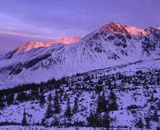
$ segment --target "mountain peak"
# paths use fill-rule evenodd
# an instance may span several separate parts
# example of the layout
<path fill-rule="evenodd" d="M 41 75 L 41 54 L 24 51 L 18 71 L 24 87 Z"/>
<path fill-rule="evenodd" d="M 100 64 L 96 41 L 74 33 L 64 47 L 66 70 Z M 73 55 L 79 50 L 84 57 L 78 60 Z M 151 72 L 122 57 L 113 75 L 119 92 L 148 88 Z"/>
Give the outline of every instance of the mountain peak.
<path fill-rule="evenodd" d="M 103 30 L 117 32 L 123 32 L 125 27 L 125 26 L 119 23 L 112 22 L 108 24 L 107 24 L 101 28 Z"/>
<path fill-rule="evenodd" d="M 32 49 L 44 47 L 48 47 L 51 46 L 56 43 L 62 43 L 67 44 L 76 42 L 80 40 L 80 37 L 68 37 L 64 38 L 61 38 L 56 40 L 52 42 L 47 43 L 43 42 L 29 42 L 21 45 L 16 49 L 20 52 L 26 52 L 31 50 Z"/>
<path fill-rule="evenodd" d="M 53 43 L 49 43 L 37 42 L 29 42 L 27 43 L 26 43 L 18 47 L 17 50 L 20 52 L 26 52 L 32 49 L 44 47 L 47 47 L 53 45 Z"/>
<path fill-rule="evenodd" d="M 52 42 L 44 43 L 46 42 L 28 42 L 24 44 L 23 44 L 11 51 L 5 55 L 5 58 L 9 59 L 13 57 L 13 55 L 17 55 L 22 54 L 29 51 L 33 49 L 39 48 L 43 48 L 51 46 L 57 43 L 68 44 L 78 42 L 80 39 L 80 37 L 68 37 L 66 38 L 61 38 L 56 40 Z"/>
<path fill-rule="evenodd" d="M 111 32 L 114 33 L 125 34 L 129 34 L 135 36 L 143 35 L 147 35 L 149 33 L 143 29 L 138 28 L 131 26 L 124 25 L 119 23 L 114 22 L 110 22 L 112 23 L 107 24 L 100 29 L 100 30 L 105 31 Z"/>
<path fill-rule="evenodd" d="M 77 36 L 73 37 L 67 37 L 58 39 L 53 42 L 56 43 L 62 43 L 66 44 L 78 42 L 80 39 L 80 37 L 75 37 Z"/>
<path fill-rule="evenodd" d="M 118 26 L 116 27 L 120 26 L 118 27 L 123 26 L 125 26 L 117 22 L 112 22 L 105 25 L 109 27 L 113 27 Z"/>
<path fill-rule="evenodd" d="M 11 51 L 5 55 L 5 58 L 9 59 L 13 57 L 15 55 L 23 54 L 24 53 L 29 51 L 33 49 L 44 47 L 48 47 L 52 45 L 53 45 L 53 43 L 49 43 L 37 42 L 30 42 L 23 44 L 16 48 Z"/>
<path fill-rule="evenodd" d="M 160 26 L 155 27 L 160 30 Z"/>
<path fill-rule="evenodd" d="M 160 26 L 154 26 L 156 27 L 151 27 L 148 29 L 153 30 L 158 30 L 159 31 L 160 30 Z"/>

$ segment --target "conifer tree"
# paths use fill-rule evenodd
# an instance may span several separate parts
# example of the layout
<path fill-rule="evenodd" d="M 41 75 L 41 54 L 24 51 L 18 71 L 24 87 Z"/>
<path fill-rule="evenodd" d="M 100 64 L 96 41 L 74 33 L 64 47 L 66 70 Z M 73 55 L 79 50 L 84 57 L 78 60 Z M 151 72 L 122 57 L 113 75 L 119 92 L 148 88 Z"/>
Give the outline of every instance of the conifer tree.
<path fill-rule="evenodd" d="M 105 112 L 101 118 L 102 118 L 101 121 L 102 125 L 101 126 L 106 128 L 110 128 L 110 119 L 109 112 Z"/>
<path fill-rule="evenodd" d="M 24 111 L 22 121 L 22 125 L 25 126 L 27 125 L 27 119 L 26 115 L 27 115 L 25 111 L 24 109 Z"/>
<path fill-rule="evenodd" d="M 9 106 L 10 105 L 14 103 L 14 95 L 12 94 L 10 94 L 6 96 L 7 105 Z"/>
<path fill-rule="evenodd" d="M 39 97 L 40 106 L 43 107 L 45 103 L 45 97 L 43 91 L 43 87 L 41 86 L 40 85 L 39 92 L 38 91 L 39 95 L 38 93 Z"/>
<path fill-rule="evenodd" d="M 61 112 L 61 108 L 59 98 L 58 93 L 59 92 L 55 91 L 54 103 L 53 107 L 54 113 L 59 114 Z"/>
<path fill-rule="evenodd" d="M 48 98 L 48 104 L 47 109 L 45 115 L 46 118 L 49 118 L 53 116 L 53 111 L 52 106 L 53 108 L 52 102 L 52 98 L 51 93 Z"/>
<path fill-rule="evenodd" d="M 145 117 L 146 124 L 146 128 L 150 128 L 150 117 Z"/>
<path fill-rule="evenodd" d="M 95 112 L 94 114 L 91 110 L 89 117 L 87 117 L 88 125 L 92 127 L 96 127 L 96 121 Z"/>
<path fill-rule="evenodd" d="M 100 93 L 97 101 L 97 113 L 99 113 L 103 112 L 108 111 L 108 110 L 107 106 L 108 102 L 105 98 L 105 97 L 104 90 L 101 96 Z"/>
<path fill-rule="evenodd" d="M 78 112 L 78 97 L 75 97 L 73 109 L 72 111 L 73 113 L 74 114 Z"/>
<path fill-rule="evenodd" d="M 40 92 L 39 98 L 40 106 L 43 107 L 45 103 L 45 98 L 43 94 L 41 93 Z"/>
<path fill-rule="evenodd" d="M 139 118 L 136 122 L 135 127 L 139 128 L 143 128 L 144 126 L 143 122 L 141 118 Z"/>
<path fill-rule="evenodd" d="M 21 92 L 17 94 L 17 100 L 21 102 L 26 101 L 27 101 L 27 94 L 25 92 Z"/>
<path fill-rule="evenodd" d="M 111 90 L 110 92 L 109 99 L 110 103 L 109 101 L 109 110 L 111 111 L 118 110 L 117 98 L 114 92 Z"/>
<path fill-rule="evenodd" d="M 4 96 L 0 96 L 0 109 L 3 109 L 5 106 L 5 100 Z"/>
<path fill-rule="evenodd" d="M 67 104 L 67 105 L 65 113 L 65 117 L 70 118 L 72 115 L 70 104 L 70 99 L 68 97 Z"/>

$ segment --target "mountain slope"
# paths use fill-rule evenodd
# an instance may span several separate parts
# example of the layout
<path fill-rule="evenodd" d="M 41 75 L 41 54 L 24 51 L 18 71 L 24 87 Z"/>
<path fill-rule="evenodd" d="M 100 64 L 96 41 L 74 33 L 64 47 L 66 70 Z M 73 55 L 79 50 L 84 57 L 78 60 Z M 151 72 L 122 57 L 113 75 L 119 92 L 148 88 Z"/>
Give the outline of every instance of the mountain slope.
<path fill-rule="evenodd" d="M 34 82 L 39 83 L 42 81 L 46 81 L 54 77 L 56 78 L 60 78 L 64 76 L 69 76 L 77 73 L 86 72 L 92 70 L 104 68 L 137 61 L 142 60 L 148 60 L 158 58 L 160 55 L 160 31 L 158 27 L 154 27 L 144 30 L 129 26 L 118 24 L 120 23 L 110 23 L 95 31 L 87 35 L 79 41 L 73 44 L 54 44 L 51 46 L 46 44 L 42 47 L 35 48 L 28 51 L 24 53 L 10 57 L 9 58 L 5 57 L 0 60 L 0 83 L 1 88 L 6 87 L 11 87 L 19 84 L 30 83 Z"/>
<path fill-rule="evenodd" d="M 0 124 L 21 124 L 24 117 L 24 110 L 26 114 L 27 123 L 30 125 L 41 125 L 48 126 L 67 127 L 71 126 L 94 127 L 107 127 L 107 123 L 109 123 L 110 127 L 117 128 L 130 128 L 135 129 L 142 128 L 146 129 L 149 128 L 154 129 L 158 128 L 159 124 L 158 117 L 160 113 L 160 93 L 158 93 L 160 90 L 160 66 L 156 66 L 160 64 L 160 59 L 156 59 L 151 61 L 140 61 L 133 63 L 123 65 L 119 65 L 115 67 L 111 67 L 104 69 L 96 70 L 84 73 L 74 75 L 70 77 L 66 77 L 58 80 L 53 79 L 45 83 L 37 84 L 27 84 L 13 88 L 5 90 L 0 90 L 0 115 Z M 68 107 L 70 108 L 70 112 L 68 112 Z"/>

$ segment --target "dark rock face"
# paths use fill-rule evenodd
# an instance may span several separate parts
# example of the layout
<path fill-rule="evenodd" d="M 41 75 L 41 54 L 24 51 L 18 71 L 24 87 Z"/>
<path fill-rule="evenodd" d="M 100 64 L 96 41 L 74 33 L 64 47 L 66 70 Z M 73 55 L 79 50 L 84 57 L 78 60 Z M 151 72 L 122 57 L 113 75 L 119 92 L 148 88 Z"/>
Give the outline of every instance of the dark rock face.
<path fill-rule="evenodd" d="M 19 63 L 21 64 L 18 64 L 14 67 L 10 73 L 10 75 L 12 74 L 16 74 L 15 75 L 20 73 L 23 69 L 23 64 Z"/>
<path fill-rule="evenodd" d="M 149 56 L 150 54 L 152 53 L 150 52 L 155 50 L 155 44 L 152 43 L 151 40 L 146 37 L 145 38 L 143 42 L 142 41 L 142 46 L 143 52 L 148 54 Z"/>
<path fill-rule="evenodd" d="M 24 64 L 20 63 L 13 65 L 7 66 L 9 67 L 4 67 L 0 69 L 0 73 L 3 73 L 8 72 L 10 76 L 11 75 L 16 75 L 20 73 L 21 71 L 22 73 L 23 68 L 24 68 L 28 69 L 32 67 L 38 63 L 50 57 L 51 55 L 52 54 L 47 54 L 45 55 L 44 55 L 40 57 L 33 59 L 25 63 Z"/>
<path fill-rule="evenodd" d="M 5 57 L 7 59 L 11 59 L 13 56 L 17 51 L 17 49 L 14 49 L 14 50 L 6 54 Z"/>
<path fill-rule="evenodd" d="M 38 57 L 29 61 L 25 63 L 24 64 L 23 66 L 27 69 L 32 67 L 43 60 L 46 59 L 51 56 L 51 54 L 48 54 L 44 55 L 40 57 Z"/>

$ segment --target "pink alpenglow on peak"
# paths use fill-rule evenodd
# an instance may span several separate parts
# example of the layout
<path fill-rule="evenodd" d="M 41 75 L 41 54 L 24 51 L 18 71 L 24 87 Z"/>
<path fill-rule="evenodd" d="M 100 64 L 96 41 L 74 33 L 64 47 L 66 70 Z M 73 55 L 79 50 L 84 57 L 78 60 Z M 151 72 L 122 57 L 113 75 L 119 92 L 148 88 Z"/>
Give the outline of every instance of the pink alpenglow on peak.
<path fill-rule="evenodd" d="M 112 23 L 107 24 L 100 29 L 100 30 L 105 31 L 117 33 L 122 34 L 129 34 L 135 36 L 143 35 L 143 36 L 148 34 L 148 32 L 146 30 L 137 28 L 135 27 L 125 25 L 119 24 L 121 23 L 116 23 L 112 22 Z"/>
<path fill-rule="evenodd" d="M 141 29 L 134 27 L 130 26 L 126 26 L 126 30 L 132 35 L 138 36 L 136 35 L 141 35 L 145 36 L 148 35 L 149 32 L 143 29 Z"/>
<path fill-rule="evenodd" d="M 69 44 L 74 43 L 80 41 L 80 37 L 67 37 L 65 38 L 61 38 L 54 41 L 54 43 L 60 43 Z"/>
<path fill-rule="evenodd" d="M 160 30 L 160 26 L 156 26 L 155 28 L 159 30 Z"/>
<path fill-rule="evenodd" d="M 16 49 L 20 52 L 25 52 L 29 51 L 33 49 L 39 48 L 52 46 L 53 44 L 58 43 L 68 44 L 78 42 L 80 39 L 80 37 L 67 37 L 65 38 L 61 38 L 56 40 L 52 42 L 46 42 L 48 43 L 42 42 L 30 42 L 23 44 Z"/>
<path fill-rule="evenodd" d="M 30 42 L 23 44 L 16 48 L 11 51 L 5 55 L 5 58 L 9 59 L 13 57 L 14 55 L 18 55 L 23 54 L 32 50 L 33 49 L 44 48 L 49 47 L 55 44 L 70 44 L 80 41 L 80 37 L 70 37 L 66 38 L 62 38 L 49 42 Z"/>
<path fill-rule="evenodd" d="M 33 49 L 41 48 L 48 47 L 53 45 L 53 43 L 49 43 L 39 42 L 30 42 L 23 44 L 16 48 L 11 51 L 4 56 L 5 58 L 9 59 L 16 55 L 18 55 L 23 54 L 32 50 Z"/>
<path fill-rule="evenodd" d="M 31 50 L 32 49 L 44 47 L 48 47 L 52 45 L 53 45 L 53 43 L 49 43 L 37 42 L 29 42 L 27 43 L 22 45 L 17 48 L 17 51 L 22 52 L 26 52 Z"/>

